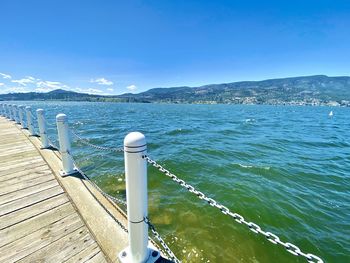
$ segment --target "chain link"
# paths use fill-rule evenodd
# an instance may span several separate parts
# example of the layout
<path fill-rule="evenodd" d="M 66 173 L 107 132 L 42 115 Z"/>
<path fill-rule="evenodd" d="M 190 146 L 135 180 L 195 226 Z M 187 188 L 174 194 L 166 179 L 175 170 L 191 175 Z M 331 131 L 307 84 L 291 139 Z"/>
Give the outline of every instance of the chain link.
<path fill-rule="evenodd" d="M 46 118 L 44 118 L 45 124 L 49 127 L 53 128 L 57 128 L 57 124 L 55 123 L 49 123 Z"/>
<path fill-rule="evenodd" d="M 88 139 L 83 138 L 74 131 L 70 129 L 71 133 L 78 139 L 78 141 L 85 145 L 89 146 L 93 148 L 101 151 L 116 152 L 124 152 L 123 148 L 113 148 L 100 146 L 90 143 Z"/>
<path fill-rule="evenodd" d="M 94 188 L 104 196 L 109 199 L 110 199 L 115 202 L 123 205 L 126 206 L 126 201 L 122 200 L 110 195 L 102 190 L 99 186 L 88 177 L 77 165 L 74 159 L 70 153 L 68 153 L 68 154 L 72 161 L 76 170 L 82 175 L 84 179 L 88 181 L 92 184 Z"/>
<path fill-rule="evenodd" d="M 284 247 L 288 252 L 296 256 L 301 256 L 307 259 L 308 263 L 323 263 L 323 260 L 317 256 L 309 253 L 302 252 L 300 248 L 293 244 L 286 242 L 281 241 L 279 237 L 272 233 L 271 232 L 263 231 L 260 226 L 252 222 L 246 221 L 244 217 L 237 213 L 230 212 L 230 209 L 211 198 L 210 198 L 200 191 L 196 190 L 192 185 L 188 184 L 183 180 L 179 178 L 166 169 L 148 156 L 145 155 L 141 157 L 146 160 L 150 164 L 164 174 L 169 177 L 174 181 L 190 192 L 194 194 L 200 199 L 206 201 L 209 205 L 214 207 L 220 210 L 223 214 L 228 215 L 234 219 L 238 223 L 246 225 L 251 231 L 257 234 L 261 234 L 267 238 L 267 240 L 276 245 L 280 245 Z"/>
<path fill-rule="evenodd" d="M 51 146 L 52 147 L 58 150 L 60 149 L 57 145 L 52 142 L 48 136 L 48 141 Z"/>
<path fill-rule="evenodd" d="M 145 216 L 144 221 L 149 227 L 149 228 L 154 236 L 159 242 L 168 256 L 172 259 L 174 263 L 181 263 L 181 262 L 175 255 L 163 239 L 160 235 L 155 228 L 155 226 L 151 223 L 149 218 Z"/>
<path fill-rule="evenodd" d="M 102 195 L 111 200 L 122 205 L 127 206 L 126 202 L 123 200 L 117 198 L 105 192 L 95 183 L 78 167 L 74 159 L 70 153 L 69 152 L 69 156 L 72 160 L 76 170 L 83 176 L 83 178 L 91 183 L 95 189 L 99 191 Z M 181 261 L 179 261 L 175 255 L 167 245 L 160 235 L 156 230 L 153 224 L 151 224 L 150 220 L 147 218 L 144 219 L 145 223 L 148 224 L 151 231 L 155 237 L 160 243 L 164 249 L 171 259 L 173 259 L 175 263 L 181 263 Z M 125 232 L 128 232 L 127 228 L 124 226 L 119 222 L 117 222 L 122 228 Z"/>

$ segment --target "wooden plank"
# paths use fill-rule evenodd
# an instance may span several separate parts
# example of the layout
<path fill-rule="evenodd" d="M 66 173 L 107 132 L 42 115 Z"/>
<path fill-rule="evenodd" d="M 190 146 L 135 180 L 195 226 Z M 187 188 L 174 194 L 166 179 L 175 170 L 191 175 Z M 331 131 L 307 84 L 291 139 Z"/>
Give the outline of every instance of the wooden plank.
<path fill-rule="evenodd" d="M 72 257 L 65 261 L 63 262 L 66 263 L 78 263 L 87 262 L 98 253 L 100 252 L 100 249 L 96 243 L 93 243 L 88 246 L 84 246 L 86 247 L 81 251 Z"/>
<path fill-rule="evenodd" d="M 14 241 L 2 247 L 1 246 L 0 262 L 15 262 L 39 250 L 60 239 L 66 235 L 82 227 L 83 223 L 79 216 L 75 213 L 68 216 L 50 224 L 49 225 L 21 238 Z"/>
<path fill-rule="evenodd" d="M 25 158 L 32 157 L 37 157 L 38 155 L 38 154 L 37 150 L 33 149 L 33 150 L 22 152 L 14 154 L 7 156 L 1 157 L 0 162 L 0 164 L 3 164 L 9 162 L 7 161 L 18 160 L 16 161 L 21 160 Z"/>
<path fill-rule="evenodd" d="M 5 164 L 1 164 L 0 168 L 0 172 L 10 170 L 19 167 L 28 167 L 28 165 L 29 165 L 40 162 L 43 163 L 45 163 L 42 158 L 41 156 L 30 156 L 21 159 L 21 162 L 18 162 L 18 160 L 14 160 L 10 161 Z"/>
<path fill-rule="evenodd" d="M 62 205 L 50 210 L 29 219 L 7 228 L 0 230 L 0 248 L 7 244 L 14 242 L 14 241 L 32 233 L 40 229 L 45 228 L 49 225 L 62 219 L 72 214 L 75 214 L 76 212 L 70 203 L 66 203 Z"/>
<path fill-rule="evenodd" d="M 105 257 L 104 256 L 102 252 L 97 253 L 94 257 L 93 257 L 87 261 L 85 262 L 94 263 L 102 263 L 107 262 Z"/>
<path fill-rule="evenodd" d="M 22 181 L 13 185 L 9 185 L 5 188 L 0 188 L 0 196 L 16 191 L 32 186 L 48 181 L 49 181 L 55 178 L 52 174 L 46 174 L 28 181 Z"/>
<path fill-rule="evenodd" d="M 54 187 L 60 184 L 54 179 L 48 181 L 25 188 L 5 195 L 0 196 L 0 204 L 4 204 L 30 195 L 37 192 Z"/>
<path fill-rule="evenodd" d="M 46 165 L 48 167 L 46 163 L 41 158 L 41 160 L 39 159 L 35 162 L 33 162 L 28 165 L 20 166 L 15 167 L 7 170 L 0 171 L 0 177 L 5 175 L 12 174 L 18 172 L 25 171 L 28 167 L 29 166 L 31 168 L 35 168 L 37 167 Z"/>
<path fill-rule="evenodd" d="M 0 150 L 3 151 L 5 149 L 16 149 L 28 147 L 34 147 L 30 142 L 29 143 L 27 139 L 25 136 L 23 140 L 11 141 L 7 141 L 0 144 L 1 145 Z"/>
<path fill-rule="evenodd" d="M 0 182 L 15 178 L 15 177 L 19 177 L 30 174 L 30 173 L 34 172 L 51 171 L 47 165 L 45 164 L 39 164 L 39 166 L 30 167 L 30 168 L 22 170 L 15 172 L 10 172 L 7 174 L 0 175 Z"/>
<path fill-rule="evenodd" d="M 17 141 L 19 142 L 5 143 L 1 143 L 0 146 L 0 151 L 1 153 L 7 150 L 14 149 L 16 148 L 17 149 L 29 147 L 33 147 L 34 146 L 30 144 L 26 141 Z"/>
<path fill-rule="evenodd" d="M 0 158 L 4 158 L 15 154 L 22 153 L 30 151 L 32 151 L 36 150 L 33 146 L 19 147 L 15 146 L 15 149 L 14 147 L 10 148 L 2 148 L 0 151 Z"/>
<path fill-rule="evenodd" d="M 0 117 L 0 248 L 0 262 L 106 262 L 104 255 L 77 211 L 76 212 L 70 200 L 54 175 L 61 169 L 61 161 L 50 150 L 40 150 L 40 142 L 38 138 L 29 136 L 28 131 L 22 131 L 20 126 Z M 45 156 L 46 153 L 53 154 L 55 158 L 55 165 L 49 167 L 41 155 Z M 79 189 L 85 185 L 80 183 Z M 90 201 L 85 202 L 90 207 Z M 84 191 L 90 195 L 89 191 Z M 113 261 L 116 259 L 114 254 Z"/>
<path fill-rule="evenodd" d="M 81 247 L 85 245 L 89 245 L 95 241 L 90 238 L 90 234 L 85 226 L 78 229 L 72 232 L 60 239 L 41 249 L 16 262 L 62 262 L 76 254 L 76 251 L 80 252 Z"/>
<path fill-rule="evenodd" d="M 50 210 L 63 204 L 69 202 L 68 197 L 64 194 L 60 194 L 60 195 L 53 197 L 41 202 L 12 213 L 5 215 L 1 217 L 0 226 L 0 230 L 11 226 L 28 219 L 44 212 Z"/>
<path fill-rule="evenodd" d="M 7 179 L 7 180 L 0 181 L 0 188 L 5 188 L 11 185 L 13 185 L 26 181 L 30 181 L 41 176 L 48 175 L 52 175 L 52 172 L 48 169 L 45 169 L 36 171 L 32 170 L 32 172 L 25 174 L 21 176 L 12 175 L 12 177 Z"/>
<path fill-rule="evenodd" d="M 8 139 L 4 140 L 2 139 L 4 138 L 0 137 L 2 140 L 1 145 L 5 146 L 8 145 L 19 145 L 23 144 L 30 145 L 30 142 L 27 140 L 20 140 L 16 141 L 6 140 Z M 25 134 L 24 137 L 25 139 Z"/>
<path fill-rule="evenodd" d="M 0 217 L 18 210 L 35 204 L 43 201 L 47 199 L 58 195 L 64 193 L 62 187 L 58 186 L 51 188 L 38 192 L 29 196 L 24 197 L 2 205 L 0 205 Z"/>
<path fill-rule="evenodd" d="M 6 138 L 2 137 L 0 139 L 0 145 L 7 142 L 13 142 L 24 141 L 25 136 L 24 138 L 23 135 L 9 135 L 11 136 L 6 136 Z"/>

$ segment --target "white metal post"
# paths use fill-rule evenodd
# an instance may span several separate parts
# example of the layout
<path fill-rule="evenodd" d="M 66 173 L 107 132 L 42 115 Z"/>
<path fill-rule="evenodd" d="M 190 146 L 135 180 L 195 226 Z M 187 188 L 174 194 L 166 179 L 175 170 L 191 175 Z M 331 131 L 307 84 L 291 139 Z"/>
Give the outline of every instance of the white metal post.
<path fill-rule="evenodd" d="M 42 148 L 49 148 L 49 145 L 47 131 L 45 119 L 44 114 L 44 110 L 42 109 L 37 109 L 36 111 L 37 115 L 39 131 L 40 136 L 42 145 Z"/>
<path fill-rule="evenodd" d="M 14 120 L 13 111 L 13 106 L 11 103 L 9 106 L 10 116 L 10 120 Z"/>
<path fill-rule="evenodd" d="M 7 116 L 6 104 L 3 104 L 4 116 L 4 117 L 8 117 Z"/>
<path fill-rule="evenodd" d="M 10 105 L 8 104 L 6 104 L 6 114 L 8 119 L 11 119 L 10 109 Z"/>
<path fill-rule="evenodd" d="M 10 114 L 9 105 L 7 104 L 5 104 L 6 112 L 6 116 L 9 120 L 10 118 Z"/>
<path fill-rule="evenodd" d="M 29 131 L 30 135 L 35 135 L 32 119 L 31 107 L 29 106 L 28 106 L 24 109 L 26 110 L 27 122 L 27 127 Z"/>
<path fill-rule="evenodd" d="M 19 115 L 18 109 L 19 110 L 17 105 L 14 105 L 15 121 L 17 124 L 20 124 Z"/>
<path fill-rule="evenodd" d="M 71 174 L 76 173 L 76 171 L 74 168 L 74 164 L 72 159 L 70 155 L 71 149 L 70 139 L 69 135 L 68 120 L 67 116 L 64 114 L 58 114 L 56 117 L 56 122 L 57 126 L 60 151 L 62 158 L 63 171 L 61 173 L 62 176 L 70 175 Z"/>
<path fill-rule="evenodd" d="M 5 102 L 4 107 L 4 114 L 6 118 L 8 118 L 7 109 L 7 105 Z"/>
<path fill-rule="evenodd" d="M 124 151 L 125 165 L 126 187 L 127 205 L 128 225 L 128 230 L 129 246 L 119 253 L 118 257 L 122 263 L 127 262 L 133 263 L 154 262 L 159 258 L 160 254 L 152 245 L 148 245 L 148 226 L 144 219 L 148 216 L 147 177 L 147 165 L 146 160 L 141 157 L 147 153 L 147 148 L 145 136 L 141 133 L 137 132 L 132 132 L 127 135 L 124 140 Z"/>
<path fill-rule="evenodd" d="M 15 113 L 15 109 L 14 104 L 11 105 L 12 113 L 12 120 L 15 121 L 16 120 Z"/>
<path fill-rule="evenodd" d="M 7 117 L 6 106 L 6 104 L 3 104 L 3 116 L 6 117 Z"/>
<path fill-rule="evenodd" d="M 20 121 L 22 127 L 24 128 L 24 116 L 23 118 L 24 106 L 22 105 L 21 104 L 18 108 L 19 117 Z"/>

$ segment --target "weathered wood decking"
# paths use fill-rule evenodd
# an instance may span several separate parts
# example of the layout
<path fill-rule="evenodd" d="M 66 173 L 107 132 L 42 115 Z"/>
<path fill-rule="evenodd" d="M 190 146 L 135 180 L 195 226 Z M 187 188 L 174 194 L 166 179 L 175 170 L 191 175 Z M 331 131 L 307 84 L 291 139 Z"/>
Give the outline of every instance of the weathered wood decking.
<path fill-rule="evenodd" d="M 38 151 L 25 135 L 18 130 L 15 125 L 1 118 L 0 123 L 0 250 L 0 262 L 36 262 L 40 261 L 51 262 L 106 262 L 105 256 L 84 222 L 74 208 L 66 193 L 56 179 L 53 173 Z"/>
<path fill-rule="evenodd" d="M 117 252 L 127 245 L 126 232 L 116 223 L 116 219 L 126 226 L 125 216 L 86 182 L 80 178 L 72 176 L 64 178 L 59 177 L 58 172 L 60 168 L 59 155 L 50 150 L 41 150 L 38 138 L 29 136 L 27 132 L 14 123 L 0 116 L 0 262 L 117 262 Z"/>

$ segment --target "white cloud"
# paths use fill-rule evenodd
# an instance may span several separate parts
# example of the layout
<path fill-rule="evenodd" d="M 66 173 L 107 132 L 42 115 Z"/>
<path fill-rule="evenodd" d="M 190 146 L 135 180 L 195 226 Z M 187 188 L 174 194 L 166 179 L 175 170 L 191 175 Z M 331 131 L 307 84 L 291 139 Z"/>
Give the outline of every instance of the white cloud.
<path fill-rule="evenodd" d="M 11 80 L 11 82 L 16 83 L 22 86 L 27 86 L 27 84 L 33 83 L 35 82 L 35 78 L 34 78 L 30 76 L 28 76 L 28 77 L 17 80 Z"/>
<path fill-rule="evenodd" d="M 11 88 L 7 88 L 4 92 L 5 93 L 25 93 L 30 91 L 27 88 L 23 87 L 9 87 Z"/>
<path fill-rule="evenodd" d="M 136 85 L 130 85 L 125 88 L 132 92 L 133 90 L 134 92 L 137 88 Z"/>
<path fill-rule="evenodd" d="M 60 82 L 56 81 L 45 81 L 41 80 L 37 82 L 36 83 L 36 87 L 35 91 L 40 92 L 48 92 L 57 89 L 66 89 L 64 90 L 70 89 L 69 86 L 66 85 Z"/>
<path fill-rule="evenodd" d="M 90 88 L 85 89 L 81 88 L 77 88 L 73 89 L 73 90 L 80 93 L 95 94 L 103 95 L 105 94 L 102 90 L 98 89 Z"/>
<path fill-rule="evenodd" d="M 104 78 L 98 78 L 96 79 L 91 79 L 90 82 L 92 83 L 96 83 L 100 85 L 109 85 L 107 86 L 113 85 L 113 82 Z"/>
<path fill-rule="evenodd" d="M 113 92 L 115 90 L 112 88 L 107 88 L 107 91 Z"/>
<path fill-rule="evenodd" d="M 0 83 L 0 86 L 4 86 L 4 83 Z"/>
<path fill-rule="evenodd" d="M 9 75 L 4 73 L 0 73 L 0 76 L 2 76 L 2 78 L 6 79 L 10 79 L 13 78 Z"/>

